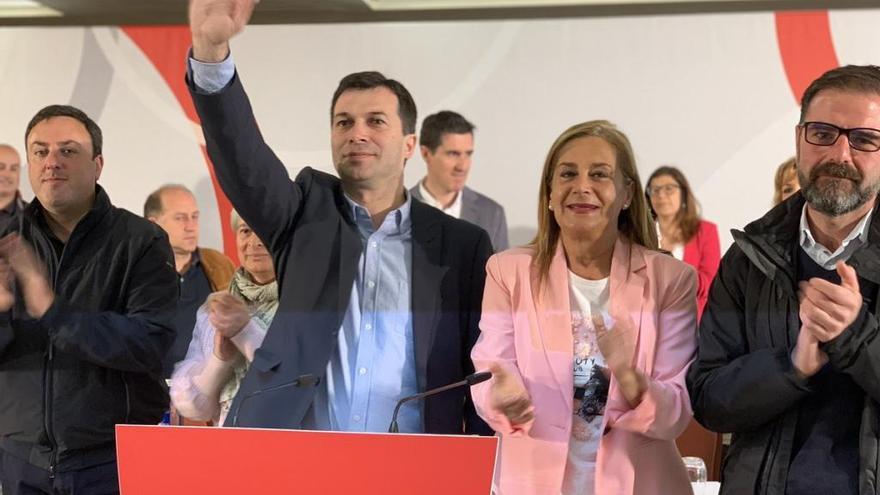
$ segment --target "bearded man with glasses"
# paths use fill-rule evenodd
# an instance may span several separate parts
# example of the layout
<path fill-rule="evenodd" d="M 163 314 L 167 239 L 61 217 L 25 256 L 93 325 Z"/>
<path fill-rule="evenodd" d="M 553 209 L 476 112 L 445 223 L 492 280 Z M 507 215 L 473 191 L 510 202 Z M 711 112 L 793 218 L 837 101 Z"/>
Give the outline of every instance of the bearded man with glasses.
<path fill-rule="evenodd" d="M 688 386 L 696 419 L 710 430 L 734 434 L 724 464 L 721 494 L 880 494 L 878 463 L 880 440 L 880 344 L 878 337 L 878 284 L 880 280 L 880 216 L 875 214 L 880 177 L 880 66 L 848 66 L 828 71 L 811 84 L 803 95 L 800 122 L 795 128 L 798 176 L 802 189 L 733 236 L 735 241 L 723 258 L 700 325 L 698 356 L 689 372 Z"/>

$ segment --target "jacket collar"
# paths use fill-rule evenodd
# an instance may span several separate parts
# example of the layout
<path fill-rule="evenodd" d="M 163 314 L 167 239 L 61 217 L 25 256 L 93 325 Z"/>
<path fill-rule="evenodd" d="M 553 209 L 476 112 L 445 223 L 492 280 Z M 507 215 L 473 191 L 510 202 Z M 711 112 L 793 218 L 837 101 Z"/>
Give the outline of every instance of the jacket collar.
<path fill-rule="evenodd" d="M 112 205 L 106 192 L 100 185 L 95 184 L 95 199 L 91 208 L 75 227 L 68 242 L 74 238 L 86 233 L 99 223 L 111 209 Z M 48 225 L 45 218 L 45 210 L 42 206 L 38 198 L 35 197 L 25 210 L 25 215 L 28 220 L 35 222 L 48 232 Z"/>
<path fill-rule="evenodd" d="M 800 192 L 776 206 L 761 218 L 748 224 L 743 231 L 731 230 L 735 242 L 751 262 L 769 278 L 774 280 L 782 287 L 790 287 L 793 292 L 796 287 L 796 278 L 794 270 L 794 248 L 799 242 L 801 216 L 806 202 Z M 879 200 L 871 217 L 868 235 L 868 243 L 853 253 L 848 263 L 857 269 L 860 276 L 875 283 L 880 283 L 880 215 L 875 214 L 880 206 Z"/>

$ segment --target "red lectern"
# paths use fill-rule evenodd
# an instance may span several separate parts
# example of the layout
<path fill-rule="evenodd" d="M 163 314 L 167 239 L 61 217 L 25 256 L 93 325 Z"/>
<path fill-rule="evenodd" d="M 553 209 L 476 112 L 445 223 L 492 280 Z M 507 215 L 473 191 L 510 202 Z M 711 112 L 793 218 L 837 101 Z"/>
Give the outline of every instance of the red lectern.
<path fill-rule="evenodd" d="M 327 494 L 351 494 L 486 495 L 490 493 L 498 442 L 496 437 L 330 432 L 237 428 L 147 426 L 117 425 L 116 433 L 121 495 Z"/>

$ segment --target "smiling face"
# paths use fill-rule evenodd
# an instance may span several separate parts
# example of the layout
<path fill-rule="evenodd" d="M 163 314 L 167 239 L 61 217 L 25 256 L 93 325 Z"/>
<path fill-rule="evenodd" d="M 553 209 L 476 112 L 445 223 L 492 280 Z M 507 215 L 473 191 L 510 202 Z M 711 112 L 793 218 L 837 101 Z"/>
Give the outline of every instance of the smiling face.
<path fill-rule="evenodd" d="M 33 191 L 43 207 L 51 214 L 59 214 L 63 216 L 77 216 L 85 213 L 94 201 L 96 183 L 102 171 L 103 159 L 101 155 L 93 156 L 93 147 L 91 138 L 85 126 L 74 118 L 63 116 L 49 118 L 38 123 L 33 127 L 27 137 L 28 167 L 29 177 Z"/>
<path fill-rule="evenodd" d="M 866 210 L 873 205 L 880 185 L 880 152 L 868 152 L 852 149 L 848 137 L 841 134 L 835 143 L 829 146 L 820 146 L 805 142 L 805 128 L 799 125 L 796 129 L 797 163 L 798 176 L 803 196 L 813 210 L 830 217 L 836 217 L 858 210 Z M 830 89 L 821 91 L 814 97 L 804 115 L 804 122 L 824 122 L 844 129 L 863 128 L 880 129 L 880 95 Z"/>
<path fill-rule="evenodd" d="M 615 149 L 604 139 L 590 136 L 574 139 L 562 147 L 553 171 L 550 189 L 549 205 L 563 237 L 585 237 L 596 238 L 617 233 L 618 218 L 625 205 L 629 205 L 633 197 L 632 184 L 627 181 L 617 165 L 617 155 Z"/>
<path fill-rule="evenodd" d="M 401 118 L 398 113 L 398 98 L 389 88 L 381 87 L 363 90 L 347 90 L 340 95 L 333 109 L 331 140 L 333 159 L 337 172 L 344 183 L 367 189 L 375 189 L 388 186 L 389 182 L 402 182 L 405 160 L 409 159 L 414 151 L 416 139 L 415 134 L 404 134 Z"/>
<path fill-rule="evenodd" d="M 250 228 L 245 222 L 239 221 L 236 230 L 236 245 L 238 257 L 244 269 L 256 283 L 261 284 L 271 283 L 275 278 L 273 261 L 268 251 L 263 243 Z"/>

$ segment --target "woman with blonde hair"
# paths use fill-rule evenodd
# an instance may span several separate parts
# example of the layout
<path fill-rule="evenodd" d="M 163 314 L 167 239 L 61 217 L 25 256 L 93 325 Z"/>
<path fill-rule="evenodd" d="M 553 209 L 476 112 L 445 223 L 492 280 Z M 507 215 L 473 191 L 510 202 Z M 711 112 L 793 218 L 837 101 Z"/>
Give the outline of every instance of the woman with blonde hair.
<path fill-rule="evenodd" d="M 471 389 L 478 412 L 502 438 L 496 481 L 498 494 L 632 495 L 692 493 L 690 484 L 674 441 L 692 417 L 684 379 L 696 349 L 696 278 L 693 268 L 657 250 L 656 232 L 641 187 L 631 147 L 626 136 L 608 121 L 590 121 L 568 128 L 552 145 L 545 162 L 539 192 L 539 228 L 531 245 L 498 253 L 488 261 L 480 337 L 471 353 L 476 369 L 491 369 L 494 378 Z"/>
<path fill-rule="evenodd" d="M 797 174 L 796 161 L 796 157 L 791 157 L 778 166 L 774 179 L 774 191 L 773 206 L 777 205 L 800 190 L 799 180 Z"/>

